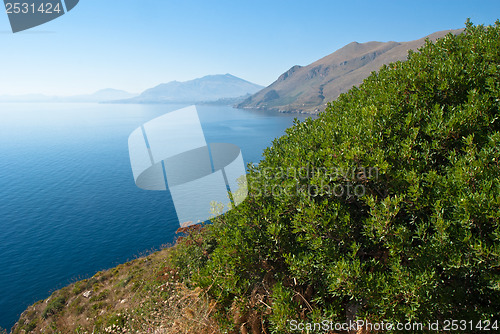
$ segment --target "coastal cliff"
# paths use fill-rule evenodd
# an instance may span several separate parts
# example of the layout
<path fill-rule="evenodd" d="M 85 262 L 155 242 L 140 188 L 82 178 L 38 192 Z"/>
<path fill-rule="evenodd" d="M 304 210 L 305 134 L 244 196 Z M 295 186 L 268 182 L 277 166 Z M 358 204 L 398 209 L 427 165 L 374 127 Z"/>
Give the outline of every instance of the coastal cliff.
<path fill-rule="evenodd" d="M 76 282 L 52 293 L 47 299 L 39 301 L 26 309 L 12 329 L 12 334 L 25 333 L 135 333 L 220 333 L 218 325 L 210 316 L 214 309 L 214 305 L 201 288 L 190 288 L 172 265 L 170 259 L 177 246 L 173 246 L 123 264 L 111 269 L 99 272 L 90 278 Z M 191 233 L 197 229 L 192 227 Z"/>
<path fill-rule="evenodd" d="M 175 246 L 106 271 L 57 291 L 48 299 L 28 307 L 12 332 L 57 333 L 293 333 L 297 331 L 291 324 L 301 324 L 302 328 L 325 321 L 333 326 L 358 319 L 376 323 L 407 323 L 409 318 L 426 326 L 412 333 L 429 332 L 431 323 L 443 326 L 450 319 L 462 319 L 466 325 L 484 326 L 486 319 L 491 329 L 499 330 L 500 288 L 500 117 L 500 20 L 493 26 L 475 26 L 469 21 L 464 34 L 449 34 L 409 55 L 409 60 L 385 66 L 333 102 L 316 118 L 298 122 L 266 149 L 259 165 L 248 167 L 248 197 L 238 207 L 215 219 L 203 228 L 198 225 L 181 231 L 184 235 Z M 338 333 L 335 326 L 322 332 Z M 476 327 L 466 327 L 466 332 L 477 332 Z"/>

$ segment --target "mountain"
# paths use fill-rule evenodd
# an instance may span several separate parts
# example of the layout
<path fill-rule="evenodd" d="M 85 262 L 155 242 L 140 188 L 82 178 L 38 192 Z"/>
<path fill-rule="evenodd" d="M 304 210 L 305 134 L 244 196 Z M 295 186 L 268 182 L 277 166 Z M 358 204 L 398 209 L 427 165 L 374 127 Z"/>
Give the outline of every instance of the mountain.
<path fill-rule="evenodd" d="M 39 94 L 15 95 L 4 95 L 0 96 L 0 102 L 11 102 L 15 103 L 19 102 L 40 103 L 46 102 L 51 103 L 63 102 L 66 103 L 80 103 L 84 102 L 95 103 L 109 100 L 126 99 L 137 95 L 125 91 L 108 88 L 100 90 L 92 94 L 69 96 L 50 96 Z"/>
<path fill-rule="evenodd" d="M 0 96 L 0 102 L 65 102 L 69 103 L 78 102 L 130 103 L 205 103 L 219 105 L 232 105 L 240 103 L 253 94 L 265 87 L 250 82 L 229 74 L 224 75 L 210 75 L 200 78 L 184 82 L 173 81 L 168 83 L 161 84 L 157 86 L 146 90 L 139 95 L 134 94 L 121 90 L 111 89 L 111 88 L 100 90 L 92 94 L 69 96 L 48 96 L 39 94 L 19 95 L 15 96 L 9 95 Z"/>
<path fill-rule="evenodd" d="M 231 99 L 237 98 L 249 94 L 253 94 L 265 87 L 247 81 L 229 74 L 224 75 L 211 75 L 196 79 L 184 82 L 173 81 L 168 83 L 161 84 L 155 87 L 148 89 L 138 96 L 130 99 L 118 101 L 112 101 L 110 102 L 131 103 L 188 103 L 213 102 L 218 100 Z"/>
<path fill-rule="evenodd" d="M 274 83 L 248 98 L 237 106 L 238 108 L 261 109 L 274 110 L 284 112 L 296 112 L 315 113 L 324 110 L 327 103 L 336 99 L 341 93 L 346 92 L 352 87 L 360 84 L 371 72 L 379 70 L 382 65 L 397 61 L 405 61 L 409 50 L 415 50 L 423 46 L 427 38 L 432 41 L 451 33 L 455 35 L 462 33 L 462 29 L 437 32 L 415 41 L 405 42 L 373 42 L 361 43 L 353 42 L 325 57 L 307 66 L 294 66 L 280 76 Z"/>

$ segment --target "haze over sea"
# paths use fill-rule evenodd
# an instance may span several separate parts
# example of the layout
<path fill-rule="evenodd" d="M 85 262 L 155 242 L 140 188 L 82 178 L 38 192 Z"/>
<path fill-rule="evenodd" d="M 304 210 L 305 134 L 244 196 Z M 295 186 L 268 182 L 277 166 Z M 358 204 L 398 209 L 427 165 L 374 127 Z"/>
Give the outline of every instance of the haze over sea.
<path fill-rule="evenodd" d="M 127 261 L 145 252 L 173 242 L 178 224 L 171 200 L 166 192 L 144 191 L 135 186 L 129 161 L 127 138 L 133 130 L 149 120 L 186 105 L 120 105 L 98 104 L 0 104 L 0 326 L 9 329 L 28 305 L 48 297 L 52 291 L 79 279 L 88 277 L 99 271 Z M 226 142 L 236 144 L 241 148 L 245 162 L 258 162 L 261 158 L 262 150 L 292 124 L 295 117 L 303 120 L 307 116 L 237 109 L 218 106 L 197 106 L 207 142 Z"/>

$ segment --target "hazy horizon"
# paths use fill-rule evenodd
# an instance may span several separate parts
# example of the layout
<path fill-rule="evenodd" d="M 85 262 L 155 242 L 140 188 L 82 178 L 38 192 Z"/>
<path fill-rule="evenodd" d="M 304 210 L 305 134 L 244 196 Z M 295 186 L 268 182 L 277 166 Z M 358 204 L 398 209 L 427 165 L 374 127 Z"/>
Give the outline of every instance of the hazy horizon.
<path fill-rule="evenodd" d="M 268 86 L 280 75 L 294 65 L 307 65 L 352 42 L 385 41 L 408 41 L 417 39 L 437 31 L 461 28 L 469 16 L 474 24 L 494 24 L 500 9 L 499 1 L 484 1 L 473 3 L 462 1 L 422 1 L 417 3 L 388 1 L 383 5 L 367 1 L 346 2 L 332 1 L 256 1 L 249 3 L 222 1 L 211 3 L 193 0 L 176 3 L 162 1 L 114 0 L 105 1 L 84 0 L 70 12 L 55 20 L 24 32 L 12 34 L 6 13 L 0 20 L 0 40 L 5 50 L 0 57 L 3 67 L 0 95 L 42 94 L 52 96 L 67 96 L 93 93 L 101 89 L 112 88 L 136 94 L 162 83 L 173 81 L 186 81 L 212 74 L 227 73 L 263 86 Z"/>

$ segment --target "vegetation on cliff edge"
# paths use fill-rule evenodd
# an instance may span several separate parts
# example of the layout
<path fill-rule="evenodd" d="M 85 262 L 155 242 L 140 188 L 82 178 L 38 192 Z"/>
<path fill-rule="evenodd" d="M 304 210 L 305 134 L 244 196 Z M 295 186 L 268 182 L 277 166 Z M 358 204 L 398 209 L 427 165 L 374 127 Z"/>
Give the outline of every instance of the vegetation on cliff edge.
<path fill-rule="evenodd" d="M 318 119 L 297 123 L 265 150 L 263 161 L 249 170 L 250 197 L 237 208 L 218 218 L 204 232 L 204 242 L 200 244 L 182 245 L 175 252 L 174 260 L 186 282 L 207 290 L 220 307 L 222 318 L 229 313 L 238 315 L 226 323 L 229 329 L 254 332 L 285 333 L 290 331 L 290 321 L 319 322 L 326 319 L 341 323 L 349 319 L 362 319 L 372 322 L 424 322 L 451 319 L 472 321 L 499 320 L 500 294 L 500 21 L 493 26 L 473 26 L 469 21 L 464 33 L 455 37 L 450 34 L 434 43 L 429 42 L 417 52 L 411 52 L 407 61 L 390 64 L 367 78 L 359 88 L 354 88 L 331 103 Z"/>
<path fill-rule="evenodd" d="M 39 303 L 26 310 L 14 332 L 20 333 L 21 329 L 47 333 L 67 333 L 62 328 L 70 328 L 76 332 L 152 332 L 185 333 L 196 331 L 210 333 L 287 333 L 292 331 L 290 321 L 319 322 L 325 319 L 338 324 L 354 318 L 372 322 L 443 321 L 447 319 L 472 320 L 500 320 L 500 24 L 498 20 L 493 27 L 474 26 L 468 22 L 464 34 L 449 35 L 410 54 L 408 61 L 390 64 L 366 79 L 362 85 L 342 95 L 314 120 L 299 121 L 264 151 L 264 160 L 257 166 L 249 166 L 249 197 L 240 205 L 201 229 L 194 229 L 173 248 L 153 255 L 153 260 L 140 259 L 58 291 L 48 300 Z M 82 294 L 91 291 L 88 301 Z"/>

